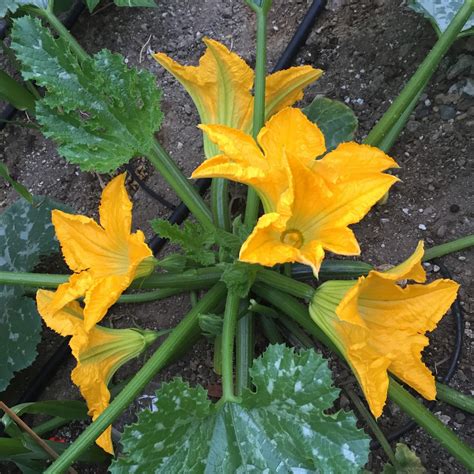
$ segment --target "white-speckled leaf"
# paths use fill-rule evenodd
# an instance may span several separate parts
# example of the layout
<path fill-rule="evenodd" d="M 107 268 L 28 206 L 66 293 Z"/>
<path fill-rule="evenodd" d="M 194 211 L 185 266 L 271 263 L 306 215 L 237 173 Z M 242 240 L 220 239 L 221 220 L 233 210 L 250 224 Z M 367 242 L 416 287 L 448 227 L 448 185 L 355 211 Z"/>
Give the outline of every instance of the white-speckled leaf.
<path fill-rule="evenodd" d="M 410 8 L 428 18 L 439 36 L 445 31 L 456 14 L 462 6 L 465 0 L 410 0 L 408 4 Z M 458 37 L 474 34 L 474 13 L 468 21 L 467 21 Z"/>
<path fill-rule="evenodd" d="M 12 32 L 12 48 L 21 64 L 21 70 L 25 80 L 33 80 L 48 91 L 44 97 L 36 102 L 36 117 L 45 135 L 58 143 L 58 151 L 69 161 L 80 166 L 84 171 L 112 172 L 135 156 L 150 153 L 154 143 L 154 133 L 160 128 L 162 117 L 159 104 L 161 95 L 153 75 L 147 71 L 129 68 L 121 55 L 104 50 L 87 59 L 79 59 L 70 49 L 66 42 L 60 38 L 54 38 L 38 19 L 26 16 L 14 20 Z"/>
<path fill-rule="evenodd" d="M 46 9 L 48 5 L 48 0 L 0 0 L 0 19 L 8 14 L 6 13 L 14 13 L 19 8 L 26 5 L 33 6 L 43 9 Z"/>
<path fill-rule="evenodd" d="M 316 97 L 313 102 L 302 110 L 307 117 L 320 128 L 324 135 L 325 139 L 326 147 L 328 151 L 336 148 L 338 144 L 353 140 L 358 124 L 357 118 L 351 108 L 339 101 L 330 99 L 323 97 Z"/>
<path fill-rule="evenodd" d="M 156 7 L 155 0 L 113 0 L 115 4 L 120 7 Z M 90 12 L 92 12 L 99 2 L 99 0 L 86 0 L 86 3 Z"/>
<path fill-rule="evenodd" d="M 59 204 L 48 198 L 40 197 L 33 197 L 33 205 L 22 199 L 10 206 L 0 217 L 0 271 L 32 271 L 39 261 L 41 255 L 57 252 L 59 248 L 51 221 L 51 210 L 56 208 L 65 209 L 65 206 Z M 23 296 L 23 289 L 18 286 L 0 285 L 0 391 L 4 390 L 9 384 L 14 372 L 29 366 L 34 360 L 36 356 L 36 346 L 40 339 L 41 320 L 37 312 L 34 300 Z"/>
<path fill-rule="evenodd" d="M 138 422 L 126 428 L 122 437 L 123 455 L 112 463 L 110 470 L 113 474 L 147 473 L 204 473 L 209 474 L 258 472 L 279 473 L 357 473 L 368 460 L 369 439 L 362 430 L 358 430 L 352 413 L 342 411 L 329 415 L 323 413 L 332 406 L 340 391 L 332 386 L 331 374 L 325 360 L 312 349 L 297 353 L 282 345 L 270 346 L 250 369 L 256 392 L 245 391 L 241 403 L 226 403 L 217 409 L 208 399 L 206 391 L 201 387 L 192 388 L 179 378 L 165 385 L 156 393 L 155 411 L 145 411 L 139 414 Z"/>

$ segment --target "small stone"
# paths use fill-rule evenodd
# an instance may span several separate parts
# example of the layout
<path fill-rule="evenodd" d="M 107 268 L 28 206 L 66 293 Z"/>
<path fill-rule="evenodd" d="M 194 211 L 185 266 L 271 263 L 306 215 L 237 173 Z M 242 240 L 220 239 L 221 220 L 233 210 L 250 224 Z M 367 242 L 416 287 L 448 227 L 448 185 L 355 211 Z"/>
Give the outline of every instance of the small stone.
<path fill-rule="evenodd" d="M 419 224 L 418 227 L 420 230 L 425 231 L 426 231 L 427 227 L 426 229 L 426 225 L 422 224 Z"/>
<path fill-rule="evenodd" d="M 468 78 L 466 81 L 466 83 L 460 90 L 462 93 L 467 95 L 471 97 L 474 97 L 474 81 L 472 78 Z"/>
<path fill-rule="evenodd" d="M 430 184 L 429 186 L 428 184 L 428 190 L 430 191 L 434 191 L 435 189 L 434 185 Z"/>
<path fill-rule="evenodd" d="M 438 265 L 433 265 L 433 272 L 437 273 L 438 271 L 439 273 L 440 267 Z"/>
<path fill-rule="evenodd" d="M 466 416 L 463 413 L 459 412 L 455 414 L 455 418 L 458 423 L 462 423 L 466 420 Z"/>
<path fill-rule="evenodd" d="M 451 421 L 451 417 L 445 414 L 439 414 L 438 417 L 442 423 L 446 425 Z"/>
<path fill-rule="evenodd" d="M 454 107 L 447 105 L 440 105 L 439 109 L 439 113 L 442 120 L 450 120 L 455 118 L 456 114 L 456 110 Z"/>
<path fill-rule="evenodd" d="M 459 205 L 455 204 L 452 204 L 449 209 L 451 213 L 455 213 L 459 212 L 460 208 Z"/>
<path fill-rule="evenodd" d="M 416 132 L 420 126 L 420 123 L 412 120 L 407 123 L 407 130 L 410 132 Z"/>
<path fill-rule="evenodd" d="M 470 55 L 462 54 L 458 59 L 454 65 L 449 68 L 446 75 L 448 80 L 454 79 L 456 77 L 471 69 L 471 67 L 474 67 L 474 58 Z"/>
<path fill-rule="evenodd" d="M 189 104 L 185 104 L 184 106 L 184 110 L 187 115 L 190 115 L 192 111 L 191 106 Z"/>
<path fill-rule="evenodd" d="M 436 235 L 441 238 L 445 236 L 447 231 L 447 226 L 443 224 L 441 225 L 440 225 L 436 232 Z"/>
<path fill-rule="evenodd" d="M 409 213 L 409 209 L 407 208 L 402 208 L 402 212 L 407 215 L 411 215 Z"/>
<path fill-rule="evenodd" d="M 461 261 L 465 261 L 466 259 L 466 257 L 464 256 L 458 256 L 458 260 Z"/>

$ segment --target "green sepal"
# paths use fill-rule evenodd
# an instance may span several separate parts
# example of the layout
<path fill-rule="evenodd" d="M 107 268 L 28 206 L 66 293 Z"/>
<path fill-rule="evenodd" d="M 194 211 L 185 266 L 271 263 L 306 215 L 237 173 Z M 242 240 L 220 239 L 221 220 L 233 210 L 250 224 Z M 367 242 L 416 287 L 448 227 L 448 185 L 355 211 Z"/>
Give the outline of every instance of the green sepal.
<path fill-rule="evenodd" d="M 148 154 L 154 145 L 154 134 L 160 127 L 162 116 L 159 105 L 161 94 L 156 86 L 155 79 L 148 71 L 129 68 L 121 55 L 103 49 L 92 57 L 80 60 L 70 49 L 68 45 L 62 38 L 54 38 L 38 19 L 26 16 L 14 20 L 12 32 L 12 49 L 16 52 L 24 78 L 33 80 L 47 91 L 44 98 L 36 102 L 36 116 L 45 136 L 57 142 L 59 152 L 70 162 L 79 165 L 84 172 L 93 170 L 102 173 L 112 172 L 135 156 Z"/>
<path fill-rule="evenodd" d="M 307 117 L 320 128 L 324 135 L 327 149 L 329 151 L 337 147 L 338 144 L 353 140 L 358 124 L 357 118 L 351 108 L 339 101 L 330 99 L 323 97 L 316 97 L 313 102 L 302 110 Z"/>
<path fill-rule="evenodd" d="M 390 464 L 386 464 L 383 469 L 382 474 L 423 474 L 427 472 L 420 460 L 413 451 L 411 451 L 404 443 L 397 443 L 395 454 L 395 465 Z"/>
<path fill-rule="evenodd" d="M 361 430 L 357 429 L 355 418 L 352 413 L 341 411 L 329 415 L 325 413 L 332 406 L 340 391 L 332 386 L 331 374 L 325 360 L 312 349 L 298 353 L 282 345 L 271 346 L 254 364 L 250 372 L 256 391 L 245 390 L 239 403 L 211 404 L 205 390 L 199 386 L 192 388 L 180 379 L 164 384 L 157 393 L 154 411 L 144 411 L 138 415 L 138 422 L 126 428 L 122 437 L 123 455 L 113 462 L 110 469 L 113 474 L 186 472 L 215 474 L 225 472 L 358 472 L 367 461 L 369 448 L 369 437 Z"/>
<path fill-rule="evenodd" d="M 19 200 L 9 207 L 0 217 L 0 271 L 21 272 L 32 271 L 39 262 L 40 256 L 58 252 L 59 248 L 51 221 L 51 209 L 59 208 L 66 211 L 67 207 L 48 198 L 35 196 L 31 205 L 26 200 Z M 40 339 L 41 325 L 41 319 L 38 314 L 34 300 L 28 297 L 23 296 L 23 289 L 19 286 L 0 285 L 0 346 L 1 350 L 0 365 L 0 391 L 4 390 L 8 385 L 15 372 L 27 367 L 36 359 L 36 347 Z"/>
<path fill-rule="evenodd" d="M 462 0 L 409 0 L 408 5 L 414 11 L 421 14 L 430 21 L 438 36 L 440 36 L 448 27 L 453 18 L 458 12 L 465 2 Z M 465 24 L 462 30 L 458 35 L 458 37 L 466 36 L 474 34 L 474 14 L 470 18 Z"/>

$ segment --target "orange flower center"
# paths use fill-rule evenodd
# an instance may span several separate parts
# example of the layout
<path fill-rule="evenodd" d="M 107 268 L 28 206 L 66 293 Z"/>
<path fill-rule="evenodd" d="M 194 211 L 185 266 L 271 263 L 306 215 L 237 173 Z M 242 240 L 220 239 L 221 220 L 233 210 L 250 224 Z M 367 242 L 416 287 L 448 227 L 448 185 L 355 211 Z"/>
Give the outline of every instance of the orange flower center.
<path fill-rule="evenodd" d="M 304 240 L 303 236 L 301 232 L 295 229 L 289 229 L 282 233 L 281 237 L 280 239 L 282 243 L 292 246 L 298 249 L 302 247 Z"/>

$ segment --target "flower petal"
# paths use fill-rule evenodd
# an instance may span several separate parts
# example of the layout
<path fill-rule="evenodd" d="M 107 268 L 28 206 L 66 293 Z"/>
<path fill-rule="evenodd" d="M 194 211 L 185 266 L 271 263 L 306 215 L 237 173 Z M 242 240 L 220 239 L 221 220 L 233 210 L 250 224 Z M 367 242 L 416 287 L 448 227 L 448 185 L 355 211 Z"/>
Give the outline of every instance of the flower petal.
<path fill-rule="evenodd" d="M 105 229 L 108 238 L 121 243 L 127 239 L 131 232 L 132 214 L 132 204 L 129 198 L 125 185 L 126 173 L 122 173 L 111 180 L 103 190 L 99 210 L 101 226 Z"/>
<path fill-rule="evenodd" d="M 346 350 L 346 356 L 360 384 L 369 405 L 371 411 L 377 419 L 381 415 L 386 401 L 389 381 L 387 371 L 390 364 L 391 360 L 384 355 L 377 352 L 368 344 L 368 340 L 372 337 L 367 329 L 359 326 L 344 322 L 336 323 L 336 328 L 343 340 Z"/>
<path fill-rule="evenodd" d="M 424 253 L 424 245 L 423 241 L 420 241 L 417 246 L 413 254 L 406 260 L 400 264 L 386 271 L 382 272 L 375 271 L 371 272 L 374 278 L 376 276 L 387 280 L 396 281 L 404 279 L 407 279 L 422 283 L 426 282 L 426 273 L 421 263 Z"/>
<path fill-rule="evenodd" d="M 252 137 L 238 130 L 219 125 L 201 125 L 200 127 L 207 133 L 209 137 L 226 154 L 208 159 L 193 172 L 192 177 L 220 177 L 230 179 L 253 187 L 259 195 L 262 201 L 266 212 L 274 212 L 281 196 L 288 187 L 288 170 L 282 165 L 285 161 L 285 157 L 271 157 L 265 158 Z"/>
<path fill-rule="evenodd" d="M 260 217 L 252 233 L 244 243 L 241 248 L 239 258 L 242 261 L 252 263 L 258 263 L 265 266 L 273 266 L 276 264 L 296 261 L 298 254 L 298 249 L 288 245 L 283 244 L 280 239 L 282 233 L 285 229 L 285 218 L 276 213 L 269 213 Z"/>
<path fill-rule="evenodd" d="M 203 40 L 208 48 L 199 61 L 199 66 L 183 66 L 161 53 L 154 54 L 153 57 L 183 85 L 192 98 L 198 110 L 202 123 L 219 123 L 241 128 L 243 124 L 249 122 L 252 115 L 251 106 L 253 99 L 250 91 L 253 85 L 253 70 L 236 54 L 231 52 L 223 45 L 216 41 L 207 38 Z"/>
<path fill-rule="evenodd" d="M 358 144 L 354 142 L 348 142 L 338 145 L 336 149 L 330 152 L 319 161 L 321 165 L 328 169 L 333 171 L 332 176 L 337 175 L 337 181 L 341 181 L 353 180 L 362 176 L 372 174 L 377 174 L 391 168 L 399 168 L 398 164 L 381 150 L 375 147 L 363 144 Z M 330 178 L 330 174 L 327 174 L 326 179 Z"/>
<path fill-rule="evenodd" d="M 266 78 L 265 108 L 266 106 L 265 114 L 266 120 L 283 108 L 293 105 L 297 101 L 303 99 L 303 89 L 310 84 L 318 79 L 323 74 L 322 70 L 307 66 L 302 66 L 294 67 L 276 72 Z"/>
<path fill-rule="evenodd" d="M 278 161 L 277 165 L 282 165 L 281 158 L 284 152 L 298 159 L 306 165 L 310 166 L 315 159 L 326 151 L 324 136 L 320 129 L 307 118 L 300 109 L 292 108 L 289 107 L 282 110 L 275 115 L 267 122 L 258 135 L 257 141 L 263 149 L 268 160 L 273 162 Z"/>
<path fill-rule="evenodd" d="M 127 257 L 126 240 L 118 241 L 109 239 L 104 230 L 93 220 L 85 216 L 68 214 L 58 210 L 52 210 L 52 221 L 54 225 L 57 237 L 61 245 L 62 252 L 69 267 L 76 272 L 90 269 L 94 269 L 94 274 L 100 275 L 125 272 L 127 268 Z"/>
<path fill-rule="evenodd" d="M 83 271 L 83 272 L 71 275 L 68 282 L 59 285 L 48 305 L 45 307 L 45 311 L 48 311 L 53 317 L 57 311 L 61 310 L 70 303 L 86 294 L 87 291 L 93 283 L 93 279 L 89 271 Z"/>
<path fill-rule="evenodd" d="M 106 314 L 108 310 L 119 298 L 122 293 L 130 284 L 133 278 L 127 275 L 114 275 L 95 280 L 91 286 L 87 291 L 85 295 L 84 320 L 84 326 L 86 331 L 90 331 Z"/>
<path fill-rule="evenodd" d="M 87 335 L 84 329 L 83 311 L 79 303 L 73 301 L 62 307 L 59 311 L 51 312 L 49 308 L 54 297 L 55 293 L 47 290 L 37 290 L 36 297 L 37 308 L 39 313 L 47 326 L 62 336 L 74 336 L 80 344 L 84 344 L 87 338 Z M 78 352 L 75 347 L 72 347 L 74 356 L 78 358 Z"/>

